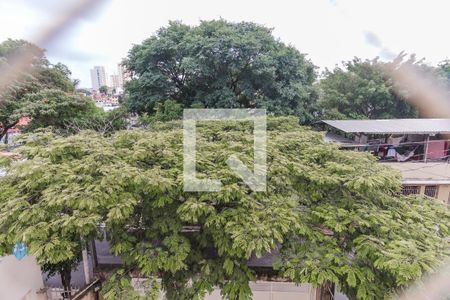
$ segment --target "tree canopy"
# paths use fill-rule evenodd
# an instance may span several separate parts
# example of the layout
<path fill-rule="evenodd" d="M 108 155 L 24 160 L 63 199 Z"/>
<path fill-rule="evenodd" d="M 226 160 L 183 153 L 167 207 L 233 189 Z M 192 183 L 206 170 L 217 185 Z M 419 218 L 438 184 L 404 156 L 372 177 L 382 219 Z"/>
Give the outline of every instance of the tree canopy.
<path fill-rule="evenodd" d="M 450 86 L 450 60 L 448 59 L 446 59 L 438 64 L 437 71 L 437 73 L 445 79 Z"/>
<path fill-rule="evenodd" d="M 11 60 L 22 51 L 26 51 L 32 54 L 32 58 L 26 71 L 16 80 L 5 89 L 0 92 L 0 140 L 5 136 L 9 129 L 17 125 L 21 117 L 27 116 L 32 118 L 32 128 L 43 126 L 59 126 L 77 116 L 87 116 L 96 110 L 92 101 L 74 93 L 74 85 L 70 78 L 70 70 L 64 65 L 60 63 L 53 65 L 49 63 L 44 54 L 43 50 L 32 44 L 22 40 L 14 40 L 8 39 L 0 44 L 0 72 L 7 72 L 10 67 Z"/>
<path fill-rule="evenodd" d="M 399 66 L 402 62 L 397 60 L 387 63 L 382 62 L 377 59 L 369 60 L 363 60 L 355 57 L 353 60 L 343 63 L 343 67 L 337 66 L 333 71 L 325 70 L 324 77 L 320 82 L 320 97 L 318 104 L 324 119 L 377 119 L 417 117 L 417 112 L 413 107 L 408 104 L 402 96 L 396 93 L 394 83 L 390 77 L 388 70 Z"/>
<path fill-rule="evenodd" d="M 31 118 L 30 122 L 26 127 L 27 130 L 33 130 L 39 128 L 47 127 L 66 128 L 69 124 L 96 114 L 100 114 L 99 110 L 95 105 L 92 99 L 75 94 L 70 94 L 60 90 L 54 89 L 43 89 L 36 93 L 31 93 L 26 95 L 23 100 L 25 104 L 22 109 L 21 113 Z"/>
<path fill-rule="evenodd" d="M 18 149 L 27 159 L 11 163 L 5 177 L 0 179 L 0 253 L 8 252 L 16 241 L 24 241 L 41 265 L 58 267 L 64 262 L 76 261 L 82 239 L 100 236 L 99 224 L 105 224 L 114 254 L 122 258 L 125 267 L 103 289 L 105 299 L 139 299 L 129 281 L 131 274 L 149 278 L 159 277 L 169 299 L 200 299 L 216 285 L 227 299 L 250 299 L 251 293 L 248 284 L 258 274 L 246 264 L 251 255 L 260 256 L 272 251 L 280 252 L 274 265 L 279 275 L 303 283 L 322 284 L 329 281 L 337 283 L 352 299 L 382 299 L 437 267 L 449 254 L 448 243 L 450 215 L 446 207 L 429 199 L 400 196 L 400 176 L 367 154 L 338 150 L 336 146 L 324 142 L 322 135 L 299 126 L 297 118 L 273 118 L 268 120 L 268 161 L 267 192 L 254 192 L 227 166 L 226 161 L 231 154 L 237 155 L 250 169 L 253 161 L 253 125 L 247 122 L 198 122 L 197 127 L 197 171 L 201 178 L 220 179 L 223 185 L 221 192 L 207 193 L 183 192 L 183 173 L 182 130 L 179 122 L 156 124 L 151 128 L 117 132 L 106 138 L 98 133 L 89 131 L 67 137 L 57 137 L 50 133 L 40 133 L 26 139 L 26 144 Z M 159 286 L 155 279 L 153 287 Z"/>
<path fill-rule="evenodd" d="M 449 102 L 450 100 L 450 60 L 448 59 L 447 59 L 439 63 L 436 69 L 436 77 L 440 79 L 445 88 L 447 89 Z"/>
<path fill-rule="evenodd" d="M 104 85 L 99 88 L 99 92 L 105 95 L 108 93 L 108 87 L 105 85 Z"/>
<path fill-rule="evenodd" d="M 233 23 L 222 20 L 203 21 L 197 26 L 190 26 L 177 22 L 172 22 L 166 27 L 161 28 L 156 34 L 130 50 L 125 63 L 133 78 L 126 86 L 128 106 L 132 112 L 154 114 L 158 103 L 168 100 L 174 100 L 186 108 L 198 105 L 207 108 L 266 108 L 269 113 L 276 115 L 298 115 L 303 123 L 309 122 L 314 118 L 316 93 L 312 85 L 316 78 L 315 67 L 306 57 L 293 47 L 286 45 L 272 36 L 271 29 L 249 22 Z"/>

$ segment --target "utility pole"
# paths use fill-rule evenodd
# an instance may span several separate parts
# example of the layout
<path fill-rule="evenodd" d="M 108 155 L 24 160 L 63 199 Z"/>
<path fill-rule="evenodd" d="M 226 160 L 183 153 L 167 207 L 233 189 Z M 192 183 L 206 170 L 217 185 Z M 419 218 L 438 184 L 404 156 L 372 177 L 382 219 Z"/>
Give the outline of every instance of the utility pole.
<path fill-rule="evenodd" d="M 426 137 L 425 145 L 424 150 L 424 162 L 426 163 L 428 159 L 428 153 L 429 143 L 430 137 L 429 133 Z"/>

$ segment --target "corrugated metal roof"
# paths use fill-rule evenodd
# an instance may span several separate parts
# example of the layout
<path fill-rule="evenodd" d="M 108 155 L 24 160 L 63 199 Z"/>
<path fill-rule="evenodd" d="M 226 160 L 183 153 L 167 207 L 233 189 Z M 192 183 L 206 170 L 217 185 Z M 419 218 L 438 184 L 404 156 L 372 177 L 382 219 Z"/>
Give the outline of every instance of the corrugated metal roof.
<path fill-rule="evenodd" d="M 348 133 L 358 133 L 381 134 L 427 134 L 446 133 L 450 133 L 450 119 L 380 119 L 376 120 L 323 120 L 324 123 Z"/>

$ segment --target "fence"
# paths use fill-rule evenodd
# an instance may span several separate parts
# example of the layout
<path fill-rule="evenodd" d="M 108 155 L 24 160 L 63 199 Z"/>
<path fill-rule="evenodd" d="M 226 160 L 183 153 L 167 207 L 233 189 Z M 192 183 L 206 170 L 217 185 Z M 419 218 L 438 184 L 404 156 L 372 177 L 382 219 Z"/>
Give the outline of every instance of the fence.
<path fill-rule="evenodd" d="M 47 300 L 63 300 L 72 299 L 73 296 L 79 291 L 79 287 L 72 287 L 72 288 L 70 292 L 65 290 L 62 288 L 48 288 L 47 291 Z"/>

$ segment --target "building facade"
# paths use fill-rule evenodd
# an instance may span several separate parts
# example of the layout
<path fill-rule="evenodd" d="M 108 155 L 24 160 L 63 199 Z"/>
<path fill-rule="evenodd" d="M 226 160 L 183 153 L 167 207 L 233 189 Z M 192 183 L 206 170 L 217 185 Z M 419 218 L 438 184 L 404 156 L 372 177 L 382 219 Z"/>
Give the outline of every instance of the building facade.
<path fill-rule="evenodd" d="M 108 86 L 107 79 L 107 77 L 105 69 L 103 66 L 94 66 L 94 68 L 90 70 L 91 79 L 92 87 L 93 90 L 97 91 L 99 90 L 101 86 Z"/>
<path fill-rule="evenodd" d="M 119 76 L 120 75 L 116 75 L 114 74 L 110 76 L 110 87 L 114 89 L 117 89 L 123 87 L 120 85 Z"/>
<path fill-rule="evenodd" d="M 422 195 L 439 200 L 441 202 L 450 204 L 450 164 L 446 162 L 430 162 L 425 164 L 412 162 L 407 162 L 403 163 L 383 163 L 400 172 L 402 176 L 402 181 L 403 187 L 401 192 L 405 195 L 409 195 L 413 194 Z"/>
<path fill-rule="evenodd" d="M 376 156 L 381 163 L 400 172 L 402 176 L 402 194 L 407 195 L 415 194 L 426 196 L 450 204 L 450 119 L 384 119 L 382 120 L 322 120 L 323 124 L 330 128 L 325 137 L 326 141 L 336 143 L 343 149 L 369 152 Z M 341 131 L 344 135 L 336 134 Z"/>
<path fill-rule="evenodd" d="M 124 84 L 129 81 L 131 80 L 131 76 L 129 72 L 123 64 L 120 63 L 117 65 L 118 69 L 118 75 L 119 85 L 122 89 L 124 85 Z"/>

